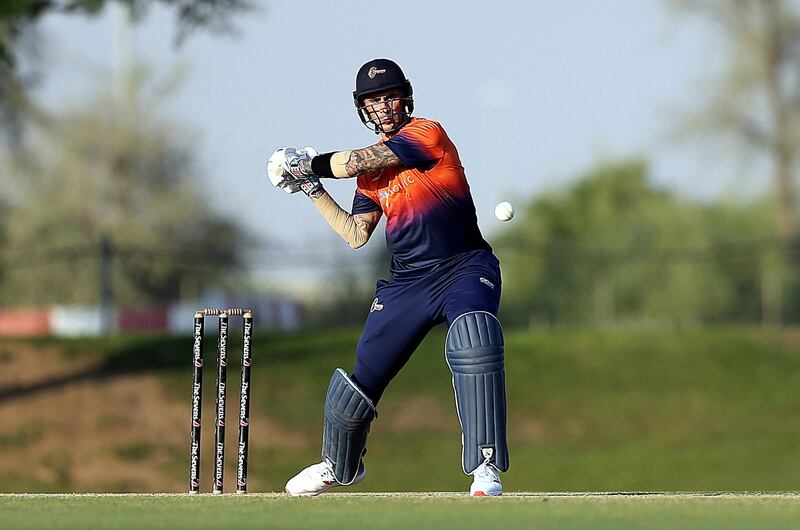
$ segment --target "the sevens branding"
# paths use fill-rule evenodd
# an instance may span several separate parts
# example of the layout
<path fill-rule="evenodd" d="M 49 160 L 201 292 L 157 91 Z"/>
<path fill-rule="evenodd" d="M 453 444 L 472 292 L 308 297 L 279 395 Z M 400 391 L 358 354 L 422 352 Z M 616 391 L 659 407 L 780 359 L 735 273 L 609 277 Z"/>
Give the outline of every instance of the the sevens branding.
<path fill-rule="evenodd" d="M 247 493 L 247 466 L 250 394 L 251 388 L 250 380 L 252 333 L 253 322 L 251 310 L 241 309 L 206 309 L 196 312 L 193 331 L 193 365 L 194 375 L 192 389 L 192 408 L 189 493 L 200 493 L 200 450 L 203 352 L 203 341 L 204 319 L 208 317 L 218 317 L 219 331 L 217 346 L 217 375 L 216 388 L 214 466 L 212 489 L 213 493 L 222 493 L 224 485 L 224 465 L 227 383 L 227 356 L 229 321 L 229 316 L 243 316 L 242 376 L 240 396 L 238 456 L 237 461 L 237 493 Z"/>

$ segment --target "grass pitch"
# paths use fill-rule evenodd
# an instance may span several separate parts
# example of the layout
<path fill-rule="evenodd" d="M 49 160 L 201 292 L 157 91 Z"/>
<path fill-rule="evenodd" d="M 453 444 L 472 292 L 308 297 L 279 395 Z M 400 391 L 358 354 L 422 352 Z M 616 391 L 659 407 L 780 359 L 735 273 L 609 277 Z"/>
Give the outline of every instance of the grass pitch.
<path fill-rule="evenodd" d="M 800 517 L 800 494 L 582 494 L 512 493 L 500 498 L 470 498 L 463 494 L 434 493 L 426 494 L 330 494 L 316 498 L 291 498 L 278 494 L 258 494 L 245 496 L 177 495 L 0 495 L 0 513 L 3 529 L 217 529 L 221 528 L 254 529 L 288 528 L 297 529 L 401 529 L 448 528 L 471 529 L 502 528 L 507 529 L 568 530 L 689 529 L 764 530 L 796 528 Z"/>
<path fill-rule="evenodd" d="M 506 348 L 510 468 L 503 479 L 506 491 L 800 491 L 800 328 L 779 329 L 732 327 L 704 329 L 506 330 Z M 0 348 L 0 491 L 10 493 L 183 491 L 187 490 L 191 370 L 190 337 L 129 336 L 92 339 L 2 340 Z M 359 329 L 283 333 L 255 331 L 249 480 L 251 491 L 281 491 L 287 479 L 319 458 L 322 406 L 333 367 L 351 367 Z M 461 472 L 461 434 L 443 348 L 445 330 L 440 328 L 430 335 L 389 388 L 379 406 L 380 416 L 372 425 L 367 460 L 368 478 L 347 492 L 466 491 L 470 480 Z M 214 442 L 214 338 L 209 335 L 206 361 L 201 486 L 210 490 Z M 235 478 L 236 429 L 228 429 L 226 477 Z M 228 418 L 238 415 L 238 398 L 229 395 Z M 237 358 L 229 366 L 228 382 L 238 381 Z M 232 354 L 241 351 L 234 334 L 229 345 Z"/>

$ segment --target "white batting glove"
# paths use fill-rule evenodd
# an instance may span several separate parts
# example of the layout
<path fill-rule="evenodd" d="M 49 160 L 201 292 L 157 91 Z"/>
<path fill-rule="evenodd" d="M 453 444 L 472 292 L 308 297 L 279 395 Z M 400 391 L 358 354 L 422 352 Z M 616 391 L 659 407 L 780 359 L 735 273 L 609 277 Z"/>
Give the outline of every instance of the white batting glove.
<path fill-rule="evenodd" d="M 291 150 L 290 153 L 294 155 L 294 148 L 280 148 L 271 155 L 267 163 L 267 175 L 271 183 L 277 188 L 282 189 L 288 193 L 293 193 L 300 190 L 299 188 L 293 189 L 289 186 L 290 182 L 293 178 L 291 175 L 287 175 L 283 167 L 286 158 L 287 150 Z"/>
<path fill-rule="evenodd" d="M 309 146 L 293 150 L 292 153 L 287 152 L 283 165 L 284 170 L 296 178 L 312 175 L 310 168 L 304 171 L 301 166 L 301 162 L 309 162 L 314 157 L 318 155 L 317 151 L 312 147 L 307 147 Z"/>
<path fill-rule="evenodd" d="M 306 147 L 298 149 L 291 147 L 285 147 L 277 150 L 270 157 L 268 161 L 267 168 L 268 177 L 271 183 L 276 187 L 282 189 L 289 194 L 300 191 L 300 186 L 308 175 L 303 172 L 299 166 L 301 160 L 309 160 L 318 154 L 312 147 Z"/>

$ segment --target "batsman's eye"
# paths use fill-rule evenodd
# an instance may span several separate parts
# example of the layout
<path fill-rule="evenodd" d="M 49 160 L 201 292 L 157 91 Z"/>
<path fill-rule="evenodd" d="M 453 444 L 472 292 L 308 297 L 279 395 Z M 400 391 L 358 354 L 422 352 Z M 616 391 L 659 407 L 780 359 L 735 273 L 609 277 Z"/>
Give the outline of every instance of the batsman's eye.
<path fill-rule="evenodd" d="M 395 97 L 382 97 L 369 100 L 365 100 L 366 106 L 371 107 L 386 104 L 390 105 L 399 100 L 401 98 Z"/>

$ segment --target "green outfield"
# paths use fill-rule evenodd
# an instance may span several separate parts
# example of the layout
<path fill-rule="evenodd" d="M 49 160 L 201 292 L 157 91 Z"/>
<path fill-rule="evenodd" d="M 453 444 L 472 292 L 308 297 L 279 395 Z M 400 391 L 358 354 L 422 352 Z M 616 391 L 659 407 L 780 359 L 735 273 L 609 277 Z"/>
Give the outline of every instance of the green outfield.
<path fill-rule="evenodd" d="M 800 334 L 797 330 L 733 327 L 713 329 L 507 330 L 507 372 L 511 469 L 502 477 L 508 491 L 800 491 Z M 0 374 L 0 493 L 106 492 L 185 492 L 187 488 L 191 375 L 191 341 L 189 337 L 121 336 L 109 339 L 0 341 L 4 369 Z M 296 471 L 319 459 L 323 401 L 329 377 L 336 366 L 352 367 L 358 329 L 287 333 L 255 330 L 251 430 L 250 487 L 251 492 L 278 492 Z M 368 444 L 366 479 L 350 492 L 467 491 L 470 481 L 460 470 L 460 432 L 443 348 L 444 331 L 433 332 L 384 395 Z M 210 491 L 213 440 L 214 340 L 210 335 L 205 374 L 202 491 Z M 225 491 L 232 491 L 235 474 L 236 428 L 228 429 Z M 237 381 L 238 333 L 231 336 L 229 381 Z M 238 397 L 230 394 L 228 415 L 237 414 Z"/>
<path fill-rule="evenodd" d="M 1 496 L 0 503 L 4 529 L 141 529 L 190 530 L 227 528 L 248 529 L 395 529 L 454 528 L 484 530 L 488 528 L 554 530 L 630 530 L 635 529 L 658 530 L 690 529 L 763 530 L 794 529 L 800 519 L 800 497 L 793 495 L 616 495 L 512 494 L 502 498 L 469 498 L 462 494 L 372 495 L 345 494 L 314 498 L 289 498 L 279 495 L 251 495 L 246 497 L 178 496 Z"/>

